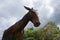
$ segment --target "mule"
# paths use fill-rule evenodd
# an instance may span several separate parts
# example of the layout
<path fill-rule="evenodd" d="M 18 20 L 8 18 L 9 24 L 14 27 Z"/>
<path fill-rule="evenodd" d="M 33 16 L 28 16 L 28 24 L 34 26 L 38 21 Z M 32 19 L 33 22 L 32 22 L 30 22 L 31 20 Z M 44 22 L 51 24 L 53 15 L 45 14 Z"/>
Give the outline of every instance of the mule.
<path fill-rule="evenodd" d="M 20 20 L 10 27 L 4 31 L 3 35 L 2 40 L 22 40 L 22 37 L 24 29 L 30 20 L 34 25 L 36 27 L 38 27 L 40 24 L 39 18 L 36 11 L 32 8 L 31 8 L 24 6 L 24 8 L 28 10 L 28 13 Z"/>

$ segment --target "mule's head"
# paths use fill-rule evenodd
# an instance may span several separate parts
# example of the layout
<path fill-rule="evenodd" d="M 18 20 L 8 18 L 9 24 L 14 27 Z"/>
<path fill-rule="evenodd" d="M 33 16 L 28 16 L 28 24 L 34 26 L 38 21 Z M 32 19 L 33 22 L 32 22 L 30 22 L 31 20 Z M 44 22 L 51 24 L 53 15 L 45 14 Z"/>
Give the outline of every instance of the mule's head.
<path fill-rule="evenodd" d="M 29 10 L 28 15 L 29 20 L 33 23 L 35 27 L 37 27 L 41 24 L 40 23 L 36 10 L 35 11 L 32 7 L 31 9 L 25 6 L 24 5 L 25 9 Z"/>

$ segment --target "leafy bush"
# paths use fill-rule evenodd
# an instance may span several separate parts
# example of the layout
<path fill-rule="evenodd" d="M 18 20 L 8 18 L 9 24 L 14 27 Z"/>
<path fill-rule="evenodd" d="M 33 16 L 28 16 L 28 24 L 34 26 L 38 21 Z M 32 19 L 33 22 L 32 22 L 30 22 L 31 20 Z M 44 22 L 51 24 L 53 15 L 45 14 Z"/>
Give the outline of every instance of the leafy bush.
<path fill-rule="evenodd" d="M 30 28 L 30 29 L 24 31 L 23 40 L 60 40 L 60 30 L 59 29 L 54 22 L 50 21 L 42 28 L 37 30 L 34 30 L 34 28 Z"/>

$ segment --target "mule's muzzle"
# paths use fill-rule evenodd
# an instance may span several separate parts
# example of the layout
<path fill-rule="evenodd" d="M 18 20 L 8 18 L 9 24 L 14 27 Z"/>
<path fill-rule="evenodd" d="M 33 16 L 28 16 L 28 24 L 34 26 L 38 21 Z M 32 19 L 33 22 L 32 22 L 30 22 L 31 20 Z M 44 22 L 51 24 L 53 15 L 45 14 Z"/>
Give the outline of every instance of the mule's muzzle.
<path fill-rule="evenodd" d="M 33 25 L 36 27 L 37 27 L 42 23 L 38 22 Z"/>

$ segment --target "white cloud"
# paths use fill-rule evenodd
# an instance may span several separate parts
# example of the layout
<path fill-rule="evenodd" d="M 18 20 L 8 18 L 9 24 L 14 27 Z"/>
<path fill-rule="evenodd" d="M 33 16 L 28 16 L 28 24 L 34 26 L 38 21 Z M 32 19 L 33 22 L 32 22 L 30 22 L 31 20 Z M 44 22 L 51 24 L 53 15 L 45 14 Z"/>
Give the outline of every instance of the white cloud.
<path fill-rule="evenodd" d="M 45 7 L 49 10 L 49 13 L 47 14 L 47 18 L 49 18 L 53 15 L 54 11 L 54 8 L 50 6 Z"/>
<path fill-rule="evenodd" d="M 54 9 L 52 5 L 51 7 L 51 4 L 52 0 L 43 0 L 42 5 L 40 7 L 40 12 L 44 12 L 43 14 L 47 14 L 44 16 L 48 16 L 46 18 L 50 19 L 49 18 L 53 15 Z M 43 11 L 43 10 L 44 10 L 45 11 Z"/>
<path fill-rule="evenodd" d="M 53 15 L 54 9 L 51 5 L 50 5 L 52 0 L 45 0 L 44 7 L 45 5 L 47 10 L 48 8 L 49 13 L 48 11 L 47 18 L 49 18 Z"/>
<path fill-rule="evenodd" d="M 23 0 L 23 2 L 22 3 L 27 6 L 30 7 L 34 7 L 33 2 L 32 0 Z"/>

